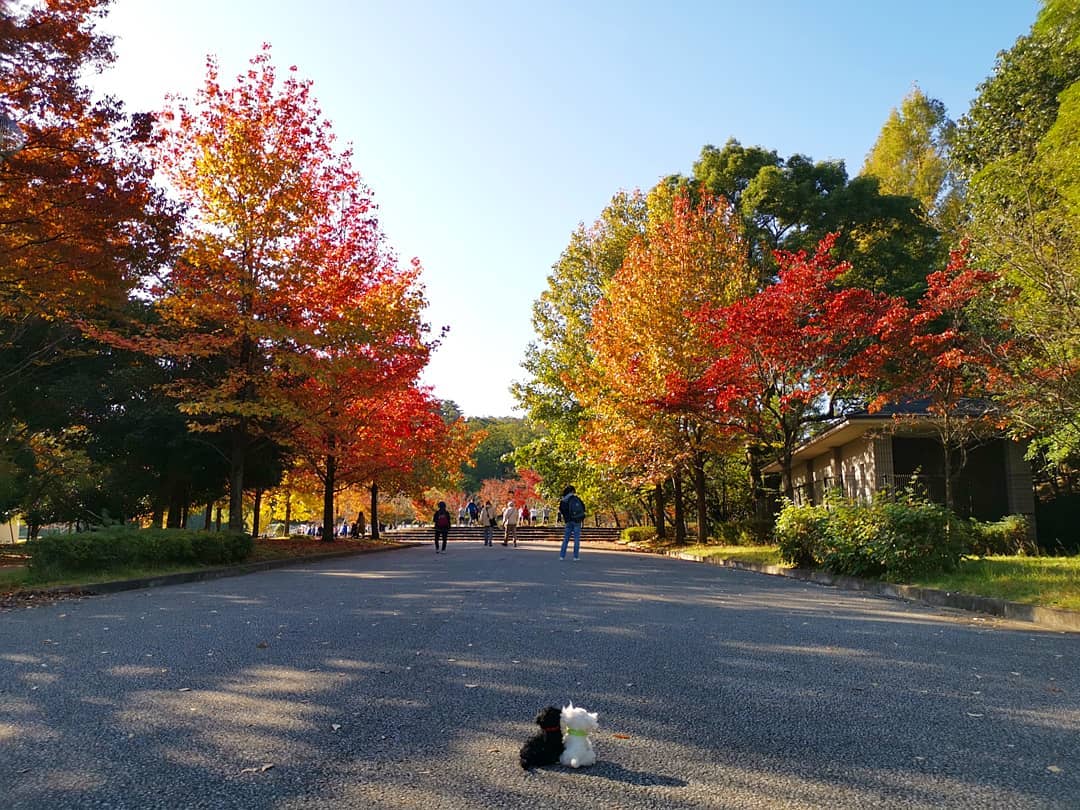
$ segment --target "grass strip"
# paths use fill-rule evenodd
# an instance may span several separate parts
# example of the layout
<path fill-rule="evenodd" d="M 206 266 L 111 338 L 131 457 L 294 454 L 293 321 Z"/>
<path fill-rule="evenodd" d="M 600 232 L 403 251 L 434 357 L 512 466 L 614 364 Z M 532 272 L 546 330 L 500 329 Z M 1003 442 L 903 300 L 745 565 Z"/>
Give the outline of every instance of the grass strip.
<path fill-rule="evenodd" d="M 196 571 L 206 568 L 221 567 L 214 565 L 163 565 L 150 567 L 125 566 L 90 572 L 60 572 L 46 578 L 36 577 L 26 567 L 0 568 L 0 594 L 11 594 L 29 590 L 62 587 L 75 587 L 120 580 L 158 577 L 163 575 Z M 318 538 L 284 540 L 262 539 L 255 541 L 253 553 L 239 564 L 284 559 L 302 559 L 323 554 L 388 546 L 388 541 L 339 539 L 331 543 L 323 543 Z"/>
<path fill-rule="evenodd" d="M 1068 557 L 1014 557 L 996 556 L 963 560 L 955 572 L 916 579 L 911 584 L 942 590 L 1006 599 L 1014 602 L 1080 611 L 1080 556 Z"/>
<path fill-rule="evenodd" d="M 984 558 L 969 558 L 961 561 L 959 569 L 955 572 L 918 578 L 908 584 L 952 592 L 999 598 L 1018 603 L 1080 611 L 1080 557 L 993 556 Z M 769 565 L 787 566 L 780 560 L 777 546 L 675 545 L 671 543 L 653 543 L 647 545 L 651 551 L 681 551 L 701 557 L 718 557 L 722 559 Z"/>

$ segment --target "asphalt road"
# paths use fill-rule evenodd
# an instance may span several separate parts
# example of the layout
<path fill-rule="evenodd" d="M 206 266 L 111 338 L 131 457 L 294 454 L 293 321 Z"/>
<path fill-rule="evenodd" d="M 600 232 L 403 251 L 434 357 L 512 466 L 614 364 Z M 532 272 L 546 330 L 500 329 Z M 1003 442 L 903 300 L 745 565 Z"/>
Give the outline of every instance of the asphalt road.
<path fill-rule="evenodd" d="M 14 808 L 635 808 L 868 807 L 1080 808 L 1080 638 L 783 579 L 664 558 L 584 548 L 581 561 L 559 561 L 552 545 L 508 549 L 452 542 L 445 556 L 424 548 L 373 554 L 234 578 L 70 601 L 0 614 L 0 807 Z M 538 708 L 571 700 L 601 715 L 594 768 L 521 771 L 516 755 Z"/>

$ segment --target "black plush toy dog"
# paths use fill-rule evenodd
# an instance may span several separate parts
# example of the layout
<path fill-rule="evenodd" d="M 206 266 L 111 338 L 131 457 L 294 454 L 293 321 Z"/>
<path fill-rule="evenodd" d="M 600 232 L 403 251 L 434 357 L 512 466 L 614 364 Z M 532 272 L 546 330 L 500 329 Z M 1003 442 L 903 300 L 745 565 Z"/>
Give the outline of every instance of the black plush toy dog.
<path fill-rule="evenodd" d="M 535 720 L 542 730 L 528 739 L 522 747 L 520 753 L 521 768 L 528 769 L 538 766 L 558 764 L 564 747 L 560 725 L 561 710 L 551 705 L 538 711 Z"/>

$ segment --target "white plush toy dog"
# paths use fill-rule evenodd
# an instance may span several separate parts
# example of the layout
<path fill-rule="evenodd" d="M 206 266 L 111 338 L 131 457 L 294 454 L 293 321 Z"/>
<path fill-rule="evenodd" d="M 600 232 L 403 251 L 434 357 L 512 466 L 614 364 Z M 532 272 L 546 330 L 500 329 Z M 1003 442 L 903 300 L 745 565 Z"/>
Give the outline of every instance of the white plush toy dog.
<path fill-rule="evenodd" d="M 596 761 L 596 755 L 588 735 L 598 729 L 598 714 L 589 712 L 582 708 L 573 706 L 572 702 L 561 710 L 561 724 L 564 729 L 564 750 L 560 757 L 560 764 L 574 768 L 593 765 Z"/>

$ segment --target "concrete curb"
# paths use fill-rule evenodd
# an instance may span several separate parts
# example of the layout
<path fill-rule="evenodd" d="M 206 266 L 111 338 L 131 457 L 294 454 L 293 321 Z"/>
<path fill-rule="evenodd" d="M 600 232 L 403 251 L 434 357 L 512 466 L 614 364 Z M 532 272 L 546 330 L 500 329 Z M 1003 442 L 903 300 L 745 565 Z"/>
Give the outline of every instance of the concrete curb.
<path fill-rule="evenodd" d="M 320 561 L 415 547 L 417 543 L 401 543 L 382 547 L 346 550 L 321 554 L 262 561 L 231 566 L 225 566 L 159 576 L 98 583 L 42 590 L 38 593 L 50 594 L 100 595 L 138 589 L 213 580 Z"/>
<path fill-rule="evenodd" d="M 695 555 L 684 552 L 668 551 L 665 556 L 775 576 L 781 576 L 849 590 L 868 592 L 876 595 L 919 603 L 936 607 L 944 607 L 982 613 L 1012 620 L 1028 622 L 1053 630 L 1080 633 L 1080 612 L 1018 603 L 998 598 L 979 596 L 963 593 L 840 576 L 814 570 L 796 569 Z"/>

